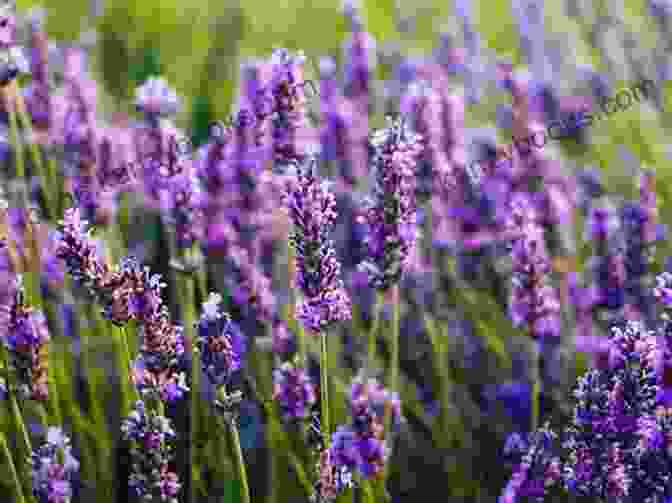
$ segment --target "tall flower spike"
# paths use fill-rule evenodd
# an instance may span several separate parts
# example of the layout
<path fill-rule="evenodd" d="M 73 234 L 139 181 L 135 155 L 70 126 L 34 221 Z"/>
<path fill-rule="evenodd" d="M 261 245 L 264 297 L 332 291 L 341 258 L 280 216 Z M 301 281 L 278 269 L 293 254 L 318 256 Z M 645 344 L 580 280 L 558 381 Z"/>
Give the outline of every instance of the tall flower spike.
<path fill-rule="evenodd" d="M 178 503 L 177 496 L 181 486 L 175 473 L 170 470 L 170 464 L 173 457 L 171 444 L 176 435 L 168 418 L 147 410 L 142 401 L 137 401 L 130 415 L 123 420 L 121 428 L 123 438 L 127 441 L 133 441 L 135 445 L 131 448 L 132 472 L 129 478 L 129 488 L 144 501 L 160 501 L 170 503 Z"/>
<path fill-rule="evenodd" d="M 518 193 L 511 202 L 511 217 L 506 226 L 516 234 L 511 254 L 513 262 L 513 274 L 509 305 L 510 314 L 514 325 L 529 328 L 531 335 L 536 338 L 547 336 L 558 336 L 560 331 L 560 306 L 557 291 L 550 281 L 551 266 L 545 242 L 543 229 L 538 220 L 538 213 L 528 197 Z"/>
<path fill-rule="evenodd" d="M 371 141 L 374 152 L 374 167 L 375 185 L 372 199 L 368 200 L 364 214 L 358 220 L 368 227 L 366 242 L 370 256 L 361 263 L 360 268 L 367 272 L 371 285 L 377 289 L 386 290 L 398 283 L 409 264 L 418 235 L 417 220 L 417 211 L 415 197 L 416 162 L 423 150 L 420 136 L 407 130 L 403 119 L 397 119 L 387 128 L 376 133 Z"/>
<path fill-rule="evenodd" d="M 50 338 L 47 325 L 46 319 L 42 312 L 34 309 L 24 304 L 24 293 L 20 282 L 11 305 L 2 307 L 0 311 L 0 338 L 9 352 L 12 365 L 16 371 L 19 394 L 25 399 L 46 400 L 48 396 L 46 346 Z"/>
<path fill-rule="evenodd" d="M 240 369 L 246 348 L 245 339 L 239 327 L 233 322 L 228 314 L 222 312 L 220 305 L 222 301 L 221 295 L 212 292 L 208 299 L 203 305 L 203 313 L 200 319 L 196 324 L 196 329 L 198 349 L 204 372 L 206 373 L 213 384 L 218 386 L 227 384 L 232 374 Z"/>
<path fill-rule="evenodd" d="M 60 428 L 50 427 L 47 431 L 46 442 L 33 452 L 31 460 L 32 471 L 33 494 L 37 499 L 39 503 L 70 503 L 72 496 L 72 479 L 79 470 L 79 463 L 71 453 L 70 440 L 68 436 L 64 434 Z"/>
<path fill-rule="evenodd" d="M 326 182 L 320 182 L 315 173 L 317 161 L 315 156 L 298 168 L 297 180 L 289 183 L 286 194 L 286 199 L 294 229 L 290 241 L 296 250 L 296 275 L 295 282 L 303 294 L 304 299 L 297 307 L 297 318 L 309 329 L 317 333 L 325 330 L 336 322 L 348 320 L 351 316 L 351 302 L 340 277 L 341 267 L 337 259 L 333 242 L 329 239 L 329 234 L 333 231 L 337 217 L 335 196 L 329 191 Z"/>
<path fill-rule="evenodd" d="M 286 420 L 290 420 L 303 419 L 309 416 L 311 408 L 316 403 L 316 397 L 315 388 L 310 379 L 305 369 L 295 366 L 289 362 L 284 362 L 280 367 L 274 370 L 273 375 L 273 381 L 274 387 L 273 396 L 274 400 L 278 401 L 282 416 Z"/>
<path fill-rule="evenodd" d="M 529 501 L 542 502 L 549 488 L 557 483 L 562 477 L 562 466 L 559 458 L 555 455 L 554 442 L 557 436 L 547 425 L 528 435 L 528 438 L 521 447 L 527 447 L 502 495 L 499 499 L 499 503 L 515 503 L 523 497 L 529 497 Z"/>

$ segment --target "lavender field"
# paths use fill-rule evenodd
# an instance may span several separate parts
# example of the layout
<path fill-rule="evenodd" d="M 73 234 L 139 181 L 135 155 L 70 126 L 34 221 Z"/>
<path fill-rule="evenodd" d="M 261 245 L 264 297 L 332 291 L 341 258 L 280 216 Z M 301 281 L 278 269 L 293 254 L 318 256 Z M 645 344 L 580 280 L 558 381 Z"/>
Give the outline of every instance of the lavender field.
<path fill-rule="evenodd" d="M 672 75 L 672 2 L 665 0 L 451 1 L 239 2 L 46 0 L 0 3 L 0 503 L 467 503 L 561 502 L 672 503 L 672 254 L 668 224 L 672 221 L 670 79 Z"/>

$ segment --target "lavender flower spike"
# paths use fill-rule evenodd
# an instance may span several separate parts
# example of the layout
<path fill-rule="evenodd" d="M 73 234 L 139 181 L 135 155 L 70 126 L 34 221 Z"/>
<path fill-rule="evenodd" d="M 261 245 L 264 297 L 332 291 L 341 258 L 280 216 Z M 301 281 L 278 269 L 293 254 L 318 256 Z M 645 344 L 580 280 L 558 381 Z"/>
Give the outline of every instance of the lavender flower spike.
<path fill-rule="evenodd" d="M 341 266 L 337 259 L 333 243 L 328 237 L 335 225 L 337 215 L 335 211 L 336 203 L 335 197 L 324 182 L 320 183 L 314 172 L 317 157 L 313 156 L 307 163 L 299 167 L 296 182 L 290 184 L 285 195 L 290 214 L 295 230 L 290 239 L 297 251 L 296 258 L 296 283 L 306 299 L 297 306 L 297 317 L 307 328 L 316 332 L 322 332 L 335 323 L 351 319 L 351 302 L 340 277 Z"/>
<path fill-rule="evenodd" d="M 558 336 L 560 331 L 560 305 L 557 291 L 550 282 L 551 265 L 545 243 L 543 229 L 539 222 L 538 212 L 528 197 L 521 194 L 513 198 L 511 205 L 512 213 L 507 225 L 519 238 L 515 241 L 511 252 L 514 271 L 509 303 L 510 314 L 515 326 L 522 326 L 530 329 L 531 335 L 535 338 L 550 336 Z"/>
<path fill-rule="evenodd" d="M 63 433 L 60 428 L 50 427 L 47 432 L 46 442 L 33 453 L 31 461 L 32 473 L 33 493 L 39 503 L 70 503 L 72 495 L 71 480 L 73 476 L 79 469 L 79 462 L 72 456 L 69 437 Z"/>
<path fill-rule="evenodd" d="M 177 495 L 181 487 L 176 474 L 168 470 L 172 458 L 170 441 L 175 439 L 176 435 L 168 418 L 147 410 L 143 401 L 137 401 L 132 412 L 123 420 L 121 428 L 122 434 L 125 440 L 134 442 L 135 446 L 131 450 L 132 463 L 133 471 L 129 479 L 129 488 L 144 501 L 159 501 L 171 503 L 177 503 Z"/>
<path fill-rule="evenodd" d="M 213 384 L 218 385 L 226 384 L 233 373 L 241 368 L 241 362 L 246 349 L 244 337 L 238 326 L 233 322 L 228 314 L 222 313 L 219 306 L 222 300 L 221 294 L 211 293 L 208 299 L 203 305 L 203 314 L 196 324 L 197 336 L 198 340 L 197 344 L 204 370 Z"/>
<path fill-rule="evenodd" d="M 11 364 L 16 370 L 18 391 L 23 399 L 44 400 L 48 399 L 46 346 L 50 338 L 46 319 L 43 313 L 28 306 L 24 302 L 23 290 L 20 280 L 14 298 L 9 305 L 0 306 L 0 340 L 8 350 L 11 360 Z"/>
<path fill-rule="evenodd" d="M 367 272 L 372 286 L 385 291 L 398 282 L 409 264 L 418 234 L 415 195 L 415 168 L 417 160 L 424 148 L 420 136 L 407 131 L 403 120 L 397 119 L 390 127 L 379 132 L 372 138 L 371 142 L 375 150 L 374 165 L 375 185 L 373 197 L 369 202 L 364 215 L 359 217 L 359 221 L 369 227 L 367 242 L 369 255 L 358 267 Z"/>
<path fill-rule="evenodd" d="M 273 375 L 274 390 L 273 395 L 274 399 L 278 401 L 283 418 L 287 420 L 303 419 L 309 416 L 311 407 L 316 401 L 315 388 L 305 370 L 295 366 L 289 362 L 285 362 L 278 369 L 274 370 Z"/>

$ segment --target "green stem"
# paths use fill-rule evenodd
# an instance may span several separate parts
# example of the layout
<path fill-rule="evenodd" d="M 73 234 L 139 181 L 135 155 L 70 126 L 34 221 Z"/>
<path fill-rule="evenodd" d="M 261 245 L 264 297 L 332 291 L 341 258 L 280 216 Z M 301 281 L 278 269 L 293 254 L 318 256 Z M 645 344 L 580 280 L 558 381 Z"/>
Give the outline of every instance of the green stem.
<path fill-rule="evenodd" d="M 25 170 L 22 147 L 19 136 L 19 131 L 17 117 L 12 101 L 13 94 L 6 89 L 4 90 L 9 116 L 11 140 L 15 150 L 16 174 L 17 179 L 21 182 L 27 182 L 25 174 Z"/>
<path fill-rule="evenodd" d="M 20 409 L 13 391 L 11 390 L 9 394 L 15 425 L 19 430 L 24 444 L 24 452 L 26 456 L 30 456 L 32 453 L 32 446 L 29 435 L 26 429 Z M 24 489 L 27 494 L 31 494 L 32 492 L 31 476 L 30 471 L 26 465 L 24 471 L 25 478 L 24 483 Z"/>
<path fill-rule="evenodd" d="M 375 369 L 376 353 L 376 343 L 378 331 L 380 324 L 381 313 L 384 302 L 384 297 L 382 293 L 376 290 L 376 295 L 373 307 L 373 316 L 372 325 L 367 335 L 367 367 L 371 370 Z"/>
<path fill-rule="evenodd" d="M 328 361 L 327 344 L 327 332 L 321 332 L 320 335 L 321 340 L 320 363 L 320 369 L 321 383 L 320 387 L 321 395 L 321 404 L 322 422 L 321 426 L 326 448 L 329 446 L 331 432 L 330 428 L 329 403 Z"/>
<path fill-rule="evenodd" d="M 34 165 L 38 169 L 40 177 L 42 181 L 42 185 L 48 217 L 52 219 L 55 215 L 55 210 L 51 190 L 54 184 L 49 170 L 45 169 L 45 165 L 38 147 L 34 142 L 29 142 L 29 149 Z M 32 127 L 30 118 L 27 112 L 20 92 L 16 92 L 16 106 L 18 113 L 18 117 L 22 126 L 27 133 L 29 137 L 32 137 Z"/>
<path fill-rule="evenodd" d="M 250 503 L 249 489 L 244 458 L 243 455 L 238 429 L 235 421 L 232 420 L 229 425 L 231 433 L 231 436 L 236 456 L 236 465 L 239 477 L 242 487 L 242 503 Z"/>
<path fill-rule="evenodd" d="M 19 406 L 14 393 L 10 391 L 10 401 L 14 418 L 23 440 L 26 452 L 31 453 L 32 451 L 32 446 L 29 435 L 25 426 Z"/>
<path fill-rule="evenodd" d="M 232 416 L 228 421 L 226 421 L 229 428 L 234 449 L 235 459 L 236 457 L 236 467 L 242 488 L 242 503 L 250 503 L 249 487 L 248 482 L 244 458 L 242 450 L 238 428 L 235 420 Z M 219 386 L 218 393 L 217 393 L 221 400 L 226 397 L 226 390 L 225 385 Z"/>
<path fill-rule="evenodd" d="M 530 376 L 532 383 L 532 396 L 531 425 L 532 431 L 536 430 L 539 424 L 540 416 L 540 398 L 541 386 L 539 373 L 540 359 L 540 353 L 537 341 L 533 340 L 531 348 L 531 355 Z"/>
<path fill-rule="evenodd" d="M 10 469 L 11 475 L 15 486 L 15 490 L 17 497 L 19 503 L 26 503 L 20 479 L 12 458 L 5 436 L 0 432 L 0 444 L 2 444 L 2 449 Z"/>
<path fill-rule="evenodd" d="M 393 308 L 392 331 L 391 333 L 390 348 L 391 355 L 388 382 L 388 389 L 391 391 L 399 391 L 399 336 L 401 312 L 401 304 L 399 292 L 399 285 L 392 286 L 391 297 Z M 385 432 L 390 432 L 392 412 L 391 404 L 387 404 L 385 412 Z"/>

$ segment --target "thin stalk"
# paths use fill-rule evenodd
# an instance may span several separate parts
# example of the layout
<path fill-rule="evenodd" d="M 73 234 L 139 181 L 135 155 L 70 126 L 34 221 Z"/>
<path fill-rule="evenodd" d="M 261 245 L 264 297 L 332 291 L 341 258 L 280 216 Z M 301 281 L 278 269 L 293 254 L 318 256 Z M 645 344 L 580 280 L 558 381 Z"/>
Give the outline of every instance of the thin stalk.
<path fill-rule="evenodd" d="M 538 428 L 540 417 L 540 399 L 541 385 L 539 371 L 541 357 L 537 340 L 532 340 L 531 351 L 530 377 L 532 385 L 531 398 L 532 402 L 531 413 L 531 428 L 533 432 Z"/>
<path fill-rule="evenodd" d="M 393 306 L 393 311 L 392 328 L 390 344 L 390 363 L 388 379 L 388 387 L 390 391 L 397 391 L 399 388 L 399 337 L 401 310 L 399 290 L 399 285 L 392 286 L 391 299 Z M 390 431 L 392 412 L 391 404 L 388 403 L 385 410 L 385 430 L 386 434 Z"/>
<path fill-rule="evenodd" d="M 196 346 L 192 344 L 192 362 L 191 385 L 190 418 L 191 440 L 191 457 L 190 461 L 191 465 L 191 473 L 192 481 L 190 486 L 191 490 L 191 501 L 197 501 L 198 491 L 198 487 L 202 485 L 199 461 L 201 457 L 201 453 L 197 451 L 198 440 L 200 433 L 201 425 L 200 402 L 200 361 L 199 357 L 193 350 Z"/>
<path fill-rule="evenodd" d="M 45 198 L 45 202 L 48 214 L 48 218 L 53 218 L 55 215 L 55 209 L 51 193 L 51 189 L 54 185 L 52 175 L 46 167 L 39 150 L 37 144 L 31 141 L 29 144 L 29 151 L 32 157 L 33 163 L 38 170 L 42 183 L 42 187 Z M 17 90 L 15 80 L 12 84 L 16 102 L 15 102 L 18 113 L 18 117 L 24 130 L 26 131 L 29 138 L 33 138 L 31 121 L 26 109 L 21 93 Z"/>
<path fill-rule="evenodd" d="M 238 429 L 235 420 L 231 419 L 229 427 L 231 432 L 231 436 L 236 456 L 236 463 L 238 474 L 242 487 L 242 503 L 250 503 L 249 489 L 245 465 Z"/>
<path fill-rule="evenodd" d="M 376 343 L 382 310 L 384 303 L 384 295 L 380 292 L 376 290 L 376 294 L 373 307 L 373 316 L 372 325 L 367 335 L 367 366 L 371 371 L 375 367 L 376 355 Z"/>
<path fill-rule="evenodd" d="M 327 332 L 321 332 L 320 335 L 321 342 L 320 361 L 320 369 L 321 383 L 320 387 L 321 397 L 321 414 L 322 412 L 321 425 L 322 431 L 326 447 L 329 447 L 331 431 L 330 429 L 329 402 L 328 362 L 327 343 Z"/>
<path fill-rule="evenodd" d="M 27 182 L 25 174 L 25 169 L 23 155 L 23 151 L 19 136 L 19 132 L 17 116 L 14 106 L 13 98 L 15 98 L 16 93 L 12 93 L 10 89 L 4 88 L 3 91 L 5 105 L 7 109 L 9 117 L 11 140 L 14 150 L 16 166 L 16 172 L 15 174 L 18 180 Z"/>
<path fill-rule="evenodd" d="M 20 433 L 23 440 L 25 450 L 29 453 L 32 452 L 32 446 L 29 435 L 23 420 L 22 414 L 17 401 L 14 392 L 9 392 L 10 399 L 10 403 L 12 408 L 12 412 L 15 420 L 16 426 L 19 430 Z"/>
<path fill-rule="evenodd" d="M 233 444 L 236 461 L 236 467 L 242 488 L 242 503 L 250 503 L 249 487 L 248 482 L 244 458 L 240 441 L 239 433 L 235 418 L 231 416 L 227 421 Z M 218 388 L 218 395 L 221 401 L 226 397 L 226 389 L 224 384 Z"/>
<path fill-rule="evenodd" d="M 28 457 L 32 454 L 32 445 L 23 420 L 22 414 L 13 391 L 10 391 L 9 396 L 13 415 L 16 427 L 18 428 L 24 444 L 25 453 Z M 27 494 L 31 494 L 31 475 L 29 470 L 25 466 L 24 470 L 25 472 L 24 489 Z"/>
<path fill-rule="evenodd" d="M 26 503 L 26 502 L 18 473 L 13 461 L 13 459 L 9 450 L 5 436 L 0 431 L 0 444 L 2 444 L 3 453 L 6 459 L 9 466 L 13 482 L 14 482 L 16 495 L 18 503 Z"/>

